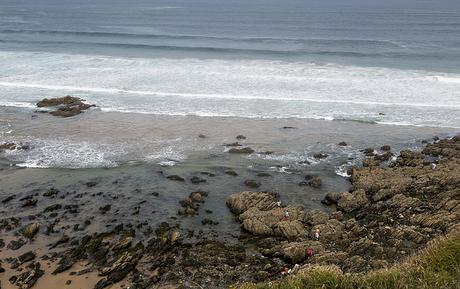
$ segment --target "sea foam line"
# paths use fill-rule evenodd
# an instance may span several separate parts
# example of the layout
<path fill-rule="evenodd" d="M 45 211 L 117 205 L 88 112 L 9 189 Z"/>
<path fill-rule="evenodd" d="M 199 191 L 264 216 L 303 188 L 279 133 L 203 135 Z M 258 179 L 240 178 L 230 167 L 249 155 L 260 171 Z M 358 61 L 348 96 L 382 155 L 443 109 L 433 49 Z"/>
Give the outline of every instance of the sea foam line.
<path fill-rule="evenodd" d="M 105 93 L 118 94 L 131 94 L 162 97 L 167 96 L 193 98 L 207 98 L 214 99 L 218 98 L 223 99 L 246 99 L 273 100 L 296 101 L 301 101 L 321 103 L 341 103 L 346 104 L 369 105 L 394 106 L 419 107 L 451 108 L 460 108 L 460 105 L 455 105 L 412 103 L 385 102 L 365 101 L 344 100 L 324 99 L 299 98 L 279 97 L 273 97 L 249 95 L 214 94 L 196 93 L 179 93 L 155 91 L 135 90 L 129 90 L 112 88 L 83 87 L 59 85 L 47 85 L 16 82 L 0 82 L 0 86 L 8 87 L 27 88 L 34 88 L 50 90 L 61 90 L 83 92 Z"/>

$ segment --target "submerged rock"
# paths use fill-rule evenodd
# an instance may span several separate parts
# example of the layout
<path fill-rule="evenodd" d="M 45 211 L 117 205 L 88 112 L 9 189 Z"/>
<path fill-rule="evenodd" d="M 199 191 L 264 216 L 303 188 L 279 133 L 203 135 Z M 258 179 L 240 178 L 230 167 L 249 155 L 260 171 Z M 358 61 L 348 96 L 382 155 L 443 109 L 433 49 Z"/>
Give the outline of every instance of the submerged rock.
<path fill-rule="evenodd" d="M 328 154 L 322 153 L 317 153 L 313 154 L 313 157 L 316 159 L 324 159 L 328 157 Z"/>
<path fill-rule="evenodd" d="M 185 180 L 184 178 L 177 175 L 172 175 L 165 177 L 170 180 L 184 182 Z"/>
<path fill-rule="evenodd" d="M 237 149 L 239 148 L 233 148 L 228 151 L 229 153 L 234 154 L 250 154 L 255 152 L 252 148 L 248 147 L 244 147 L 246 148 Z"/>
<path fill-rule="evenodd" d="M 256 188 L 260 187 L 261 184 L 258 181 L 249 179 L 250 180 L 245 180 L 244 182 L 245 186 L 252 188 Z"/>

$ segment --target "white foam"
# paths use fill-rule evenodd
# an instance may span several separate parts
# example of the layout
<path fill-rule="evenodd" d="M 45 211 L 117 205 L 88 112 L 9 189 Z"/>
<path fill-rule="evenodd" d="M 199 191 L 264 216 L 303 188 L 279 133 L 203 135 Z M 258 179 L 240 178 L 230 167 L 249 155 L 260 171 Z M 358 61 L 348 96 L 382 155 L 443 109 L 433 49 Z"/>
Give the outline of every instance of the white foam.
<path fill-rule="evenodd" d="M 460 91 L 458 87 L 460 75 L 451 73 L 433 73 L 428 71 L 402 70 L 385 68 L 261 60 L 199 59 L 186 58 L 180 59 L 156 58 L 122 58 L 91 55 L 71 55 L 52 53 L 4 52 L 0 53 L 0 60 L 3 65 L 0 70 L 0 104 L 30 105 L 42 97 L 59 96 L 63 94 L 76 94 L 99 106 L 102 110 L 162 114 L 211 116 L 233 116 L 271 118 L 283 118 L 292 117 L 326 119 L 373 119 L 380 123 L 460 127 Z"/>
<path fill-rule="evenodd" d="M 49 168 L 53 167 L 74 168 L 84 168 L 113 167 L 118 166 L 118 163 L 113 159 L 121 153 L 115 150 L 109 151 L 99 148 L 97 144 L 91 144 L 87 142 L 73 142 L 65 140 L 36 140 L 29 150 L 14 150 L 5 152 L 10 160 L 18 163 L 17 166 L 35 168 Z"/>

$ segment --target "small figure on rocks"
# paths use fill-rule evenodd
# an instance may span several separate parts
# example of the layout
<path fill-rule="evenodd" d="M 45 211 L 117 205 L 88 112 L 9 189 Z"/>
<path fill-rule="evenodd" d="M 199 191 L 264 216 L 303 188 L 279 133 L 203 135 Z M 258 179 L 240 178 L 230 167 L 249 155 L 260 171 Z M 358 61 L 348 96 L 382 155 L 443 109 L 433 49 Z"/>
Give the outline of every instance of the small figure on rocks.
<path fill-rule="evenodd" d="M 313 256 L 314 255 L 314 251 L 311 249 L 307 249 L 306 251 L 306 255 L 307 259 Z"/>
<path fill-rule="evenodd" d="M 278 207 L 281 207 L 281 201 L 277 201 L 276 204 Z"/>
<path fill-rule="evenodd" d="M 315 234 L 315 239 L 318 241 L 320 237 L 320 230 L 318 229 L 316 229 Z"/>
<path fill-rule="evenodd" d="M 289 219 L 289 213 L 287 210 L 284 214 L 283 218 L 282 216 L 282 221 L 288 221 Z"/>

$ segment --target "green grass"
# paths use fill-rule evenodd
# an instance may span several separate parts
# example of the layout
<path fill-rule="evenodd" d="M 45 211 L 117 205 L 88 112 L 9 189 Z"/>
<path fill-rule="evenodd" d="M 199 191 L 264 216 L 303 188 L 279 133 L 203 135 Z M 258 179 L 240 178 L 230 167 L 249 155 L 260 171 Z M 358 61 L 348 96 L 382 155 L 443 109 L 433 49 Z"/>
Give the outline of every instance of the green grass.
<path fill-rule="evenodd" d="M 418 254 L 408 258 L 405 262 L 393 266 L 387 269 L 376 270 L 363 274 L 343 274 L 337 268 L 324 266 L 315 268 L 310 270 L 270 284 L 266 283 L 256 284 L 246 284 L 239 286 L 235 286 L 232 288 L 249 289 L 263 289 L 267 288 L 276 289 L 371 289 L 411 289 L 415 288 L 420 289 L 460 289 L 460 233 L 458 232 L 447 237 L 442 238 L 433 242 L 424 250 Z"/>

